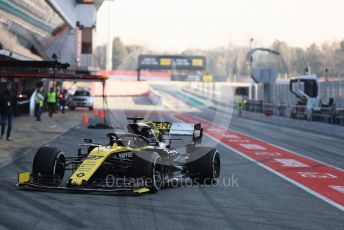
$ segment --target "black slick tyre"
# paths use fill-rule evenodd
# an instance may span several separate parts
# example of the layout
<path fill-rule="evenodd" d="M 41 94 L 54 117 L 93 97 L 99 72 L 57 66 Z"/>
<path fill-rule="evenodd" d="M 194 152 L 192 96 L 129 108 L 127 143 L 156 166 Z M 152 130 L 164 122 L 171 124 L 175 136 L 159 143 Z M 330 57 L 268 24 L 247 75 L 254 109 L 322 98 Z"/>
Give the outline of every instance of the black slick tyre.
<path fill-rule="evenodd" d="M 197 147 L 190 153 L 190 157 L 187 164 L 191 178 L 194 182 L 202 184 L 212 184 L 216 182 L 219 177 L 220 173 L 220 157 L 219 153 L 217 149 L 202 147 Z"/>
<path fill-rule="evenodd" d="M 133 164 L 130 170 L 130 177 L 137 179 L 143 179 L 144 187 L 147 187 L 150 191 L 150 193 L 154 193 L 158 192 L 161 188 L 163 183 L 163 169 L 161 157 L 155 152 L 144 151 L 146 152 L 139 152 L 134 154 Z"/>
<path fill-rule="evenodd" d="M 32 168 L 32 172 L 34 180 L 34 182 L 41 184 L 48 185 L 52 185 L 56 186 L 60 185 L 65 173 L 65 157 L 63 151 L 59 150 L 59 149 L 54 147 L 44 146 L 39 149 L 36 153 L 34 159 Z"/>

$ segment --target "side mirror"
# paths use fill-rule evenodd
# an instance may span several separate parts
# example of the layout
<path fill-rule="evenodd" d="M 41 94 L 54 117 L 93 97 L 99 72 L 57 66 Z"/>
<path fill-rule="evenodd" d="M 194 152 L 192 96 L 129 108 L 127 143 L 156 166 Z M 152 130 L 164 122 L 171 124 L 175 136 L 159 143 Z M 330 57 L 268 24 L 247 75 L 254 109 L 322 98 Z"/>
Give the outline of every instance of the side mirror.
<path fill-rule="evenodd" d="M 119 138 L 117 134 L 115 133 L 108 133 L 107 136 L 110 140 L 109 144 L 110 146 L 114 144 Z"/>
<path fill-rule="evenodd" d="M 84 141 L 86 143 L 92 143 L 93 141 L 93 140 L 89 138 L 85 138 Z"/>

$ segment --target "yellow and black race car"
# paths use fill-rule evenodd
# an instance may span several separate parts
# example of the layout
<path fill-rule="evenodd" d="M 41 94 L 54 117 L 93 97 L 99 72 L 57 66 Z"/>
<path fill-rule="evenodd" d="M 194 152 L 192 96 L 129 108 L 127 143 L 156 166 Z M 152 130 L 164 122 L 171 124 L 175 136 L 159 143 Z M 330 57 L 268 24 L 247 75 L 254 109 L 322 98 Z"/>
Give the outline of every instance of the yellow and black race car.
<path fill-rule="evenodd" d="M 63 151 L 54 147 L 45 146 L 40 148 L 35 155 L 31 172 L 23 172 L 18 174 L 18 188 L 39 190 L 77 192 L 116 193 L 120 192 L 139 193 L 154 193 L 160 190 L 163 186 L 180 181 L 192 179 L 193 183 L 204 184 L 210 184 L 215 182 L 219 176 L 220 170 L 220 157 L 217 149 L 198 146 L 202 139 L 202 129 L 200 124 L 142 121 L 138 118 L 128 118 L 134 121 L 128 127 L 128 133 L 124 134 L 108 133 L 109 143 L 105 145 L 93 143 L 92 139 L 84 139 L 85 143 L 80 145 L 77 156 L 71 157 L 66 157 Z M 172 142 L 182 142 L 182 147 L 172 147 Z M 67 170 L 72 171 L 70 178 L 64 179 Z M 83 145 L 88 151 L 82 151 Z"/>

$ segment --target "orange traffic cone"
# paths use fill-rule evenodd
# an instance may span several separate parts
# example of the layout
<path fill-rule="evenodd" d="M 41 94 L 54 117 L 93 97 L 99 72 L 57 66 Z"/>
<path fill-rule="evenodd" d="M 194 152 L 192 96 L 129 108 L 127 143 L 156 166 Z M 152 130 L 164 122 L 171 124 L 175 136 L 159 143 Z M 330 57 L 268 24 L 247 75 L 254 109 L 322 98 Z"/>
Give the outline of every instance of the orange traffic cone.
<path fill-rule="evenodd" d="M 93 112 L 94 117 L 95 116 L 98 116 L 98 111 L 95 109 Z"/>
<path fill-rule="evenodd" d="M 85 111 L 83 118 L 83 123 L 86 124 L 88 123 L 88 117 L 86 112 Z"/>
<path fill-rule="evenodd" d="M 105 116 L 104 111 L 100 111 L 99 115 L 101 119 L 104 119 Z"/>

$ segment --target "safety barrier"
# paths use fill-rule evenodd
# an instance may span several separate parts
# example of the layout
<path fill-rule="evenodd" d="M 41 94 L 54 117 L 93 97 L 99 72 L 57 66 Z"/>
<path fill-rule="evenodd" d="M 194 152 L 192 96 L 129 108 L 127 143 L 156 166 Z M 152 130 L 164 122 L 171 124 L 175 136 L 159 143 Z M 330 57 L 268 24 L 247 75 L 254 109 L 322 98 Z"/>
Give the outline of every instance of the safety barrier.
<path fill-rule="evenodd" d="M 145 96 L 149 94 L 150 87 L 148 82 L 142 81 L 141 82 L 135 81 L 126 81 L 108 80 L 106 83 L 105 91 L 105 95 L 108 96 L 120 97 L 120 96 L 124 97 L 135 96 Z M 103 85 L 102 83 L 94 82 L 95 83 L 90 83 L 91 89 L 91 94 L 94 96 L 102 96 L 103 94 Z"/>
<path fill-rule="evenodd" d="M 267 103 L 263 103 L 263 101 L 251 100 L 247 100 L 244 104 L 243 110 L 246 111 L 258 113 L 263 113 L 267 116 L 271 116 L 288 117 L 299 120 L 307 120 L 306 111 L 306 107 L 303 105 L 279 104 Z M 321 122 L 344 125 L 344 109 L 340 108 L 336 109 L 333 107 L 321 107 L 315 110 L 312 110 L 308 120 L 312 121 Z"/>
<path fill-rule="evenodd" d="M 161 105 L 162 101 L 162 98 L 160 94 L 151 88 L 150 89 L 148 95 L 149 100 L 155 105 Z"/>
<path fill-rule="evenodd" d="M 332 132 L 334 128 L 337 134 L 341 132 L 342 127 L 344 124 L 344 107 L 336 108 L 327 106 L 323 106 L 317 110 L 313 110 L 308 118 L 305 114 L 306 107 L 304 105 L 300 105 L 289 103 L 265 103 L 261 100 L 245 100 L 242 112 L 236 112 L 234 113 L 249 118 L 260 120 L 266 122 L 270 121 L 277 124 L 281 122 L 285 125 L 289 126 L 293 124 L 294 127 L 303 126 L 297 121 L 307 120 L 322 123 L 322 125 L 318 125 L 320 130 L 323 125 L 331 124 L 338 125 L 335 129 L 332 125 Z M 237 111 L 239 109 L 235 106 L 241 99 L 233 97 L 231 102 L 230 99 L 218 96 L 216 91 L 213 95 L 210 91 L 209 94 L 205 93 L 200 87 L 196 88 L 186 87 L 182 90 L 199 98 L 212 101 L 217 109 L 222 110 L 225 112 L 229 112 L 225 108 L 230 108 L 232 104 Z M 290 118 L 297 122 L 292 122 L 282 118 Z M 308 129 L 306 124 L 310 124 L 306 122 L 303 128 Z M 269 119 L 269 116 L 274 116 L 274 119 Z M 320 131 L 316 127 L 315 130 Z M 336 129 L 340 129 L 340 132 Z"/>

